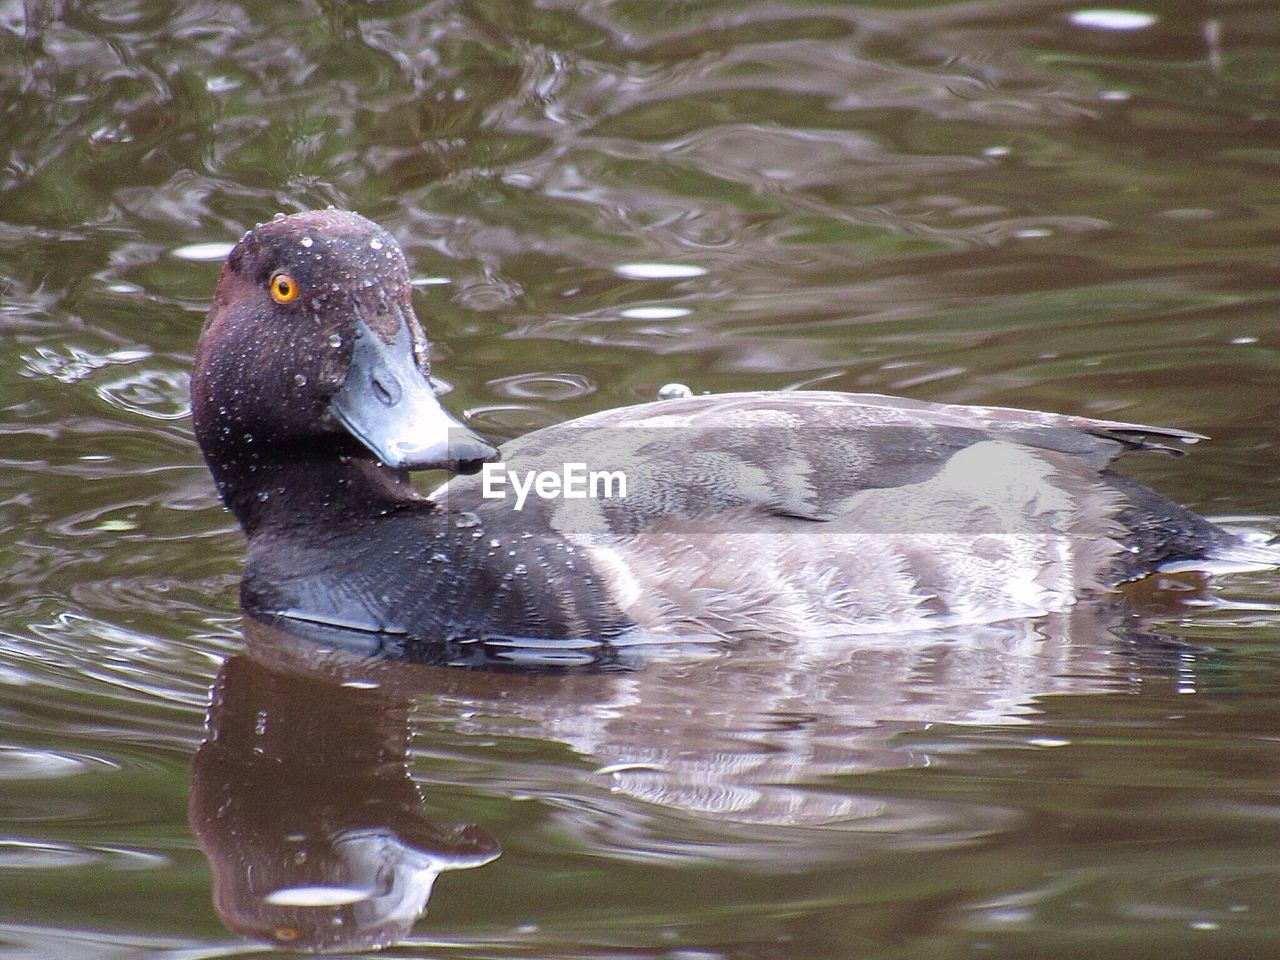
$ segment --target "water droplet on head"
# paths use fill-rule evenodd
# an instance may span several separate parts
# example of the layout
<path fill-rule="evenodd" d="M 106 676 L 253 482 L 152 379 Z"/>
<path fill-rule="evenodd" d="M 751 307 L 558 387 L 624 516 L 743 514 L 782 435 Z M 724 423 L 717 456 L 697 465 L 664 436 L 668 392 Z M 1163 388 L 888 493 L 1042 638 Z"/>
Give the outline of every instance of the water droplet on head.
<path fill-rule="evenodd" d="M 678 383 L 668 383 L 659 389 L 657 395 L 660 400 L 682 399 L 692 396 L 692 390 L 688 386 Z"/>
<path fill-rule="evenodd" d="M 276 221 L 282 220 L 286 218 L 286 214 L 282 212 L 276 212 L 273 216 L 273 220 Z"/>
<path fill-rule="evenodd" d="M 382 241 L 377 238 L 371 239 L 369 244 L 370 248 L 376 251 L 382 249 L 383 245 Z"/>
<path fill-rule="evenodd" d="M 294 375 L 294 383 L 299 387 L 305 386 L 308 382 L 307 378 L 302 372 Z"/>
<path fill-rule="evenodd" d="M 269 500 L 270 496 L 269 492 L 266 490 L 259 490 L 256 495 L 257 500 L 264 503 Z"/>
<path fill-rule="evenodd" d="M 460 529 L 471 528 L 480 525 L 481 519 L 478 515 L 470 511 L 465 511 L 458 514 L 455 518 L 454 522 L 456 527 Z"/>
<path fill-rule="evenodd" d="M 527 565 L 523 563 L 518 563 L 512 567 L 512 573 L 518 575 L 525 575 L 528 571 Z"/>
<path fill-rule="evenodd" d="M 310 248 L 313 244 L 313 239 L 309 236 L 303 236 L 300 241 L 301 246 L 305 248 Z"/>
<path fill-rule="evenodd" d="M 331 347 L 336 348 L 341 348 L 343 341 L 341 334 L 334 332 L 328 338 L 328 342 Z"/>

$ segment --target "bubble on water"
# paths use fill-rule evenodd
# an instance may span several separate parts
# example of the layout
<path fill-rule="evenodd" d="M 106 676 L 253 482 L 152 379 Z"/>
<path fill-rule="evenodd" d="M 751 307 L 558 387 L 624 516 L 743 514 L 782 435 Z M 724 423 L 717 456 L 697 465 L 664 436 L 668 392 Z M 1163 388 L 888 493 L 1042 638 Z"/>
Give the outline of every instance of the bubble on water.
<path fill-rule="evenodd" d="M 230 252 L 234 245 L 228 242 L 208 242 L 191 244 L 178 247 L 170 251 L 171 255 L 177 258 L 189 261 L 215 261 L 224 259 Z"/>
<path fill-rule="evenodd" d="M 644 320 L 662 320 L 673 319 L 687 316 L 692 312 L 689 308 L 676 307 L 648 306 L 646 307 L 633 307 L 624 309 L 620 311 L 621 316 L 631 319 Z"/>
<path fill-rule="evenodd" d="M 707 269 L 696 265 L 653 262 L 635 262 L 616 265 L 614 272 L 628 279 L 677 279 L 698 277 L 707 274 Z"/>
<path fill-rule="evenodd" d="M 101 522 L 97 525 L 95 529 L 102 532 L 125 532 L 137 529 L 139 525 L 137 521 L 125 519 L 109 519 Z"/>
<path fill-rule="evenodd" d="M 1120 31 L 1133 31 L 1147 28 L 1155 24 L 1159 18 L 1154 14 L 1134 10 L 1107 8 L 1077 10 L 1071 13 L 1067 19 L 1072 25 L 1089 29 Z"/>

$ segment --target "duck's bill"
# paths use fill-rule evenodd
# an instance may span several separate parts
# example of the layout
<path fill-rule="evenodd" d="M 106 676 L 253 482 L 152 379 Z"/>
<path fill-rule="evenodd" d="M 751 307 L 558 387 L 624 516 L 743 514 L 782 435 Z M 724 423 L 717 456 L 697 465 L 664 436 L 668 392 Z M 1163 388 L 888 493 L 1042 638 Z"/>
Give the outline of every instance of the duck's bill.
<path fill-rule="evenodd" d="M 350 366 L 345 381 L 330 403 L 331 411 L 346 429 L 388 466 L 408 470 L 444 469 L 460 473 L 475 473 L 484 463 L 499 459 L 498 451 L 451 415 L 441 405 L 427 377 L 418 369 L 407 324 L 402 317 L 395 341 L 388 345 L 360 319 Z"/>

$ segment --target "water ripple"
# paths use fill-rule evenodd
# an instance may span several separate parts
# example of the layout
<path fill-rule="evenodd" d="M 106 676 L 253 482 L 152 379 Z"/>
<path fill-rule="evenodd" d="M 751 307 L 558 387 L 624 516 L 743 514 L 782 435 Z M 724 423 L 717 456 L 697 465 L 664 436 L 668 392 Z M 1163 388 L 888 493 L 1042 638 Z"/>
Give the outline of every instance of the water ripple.
<path fill-rule="evenodd" d="M 98 369 L 111 365 L 131 364 L 151 356 L 149 351 L 137 349 L 117 350 L 102 354 L 75 346 L 68 345 L 60 347 L 41 346 L 32 353 L 21 355 L 27 374 L 33 376 L 47 376 L 68 384 L 83 380 Z"/>
<path fill-rule="evenodd" d="M 141 870 L 162 869 L 169 865 L 168 858 L 157 853 L 124 847 L 81 845 L 48 841 L 42 842 L 0 839 L 0 871 L 24 871 L 62 869 L 82 869 L 96 864 L 119 870 Z"/>
<path fill-rule="evenodd" d="M 47 779 L 79 775 L 97 768 L 117 769 L 116 763 L 101 757 L 48 750 L 33 750 L 0 744 L 0 781 L 15 780 Z"/>
<path fill-rule="evenodd" d="M 565 372 L 550 373 L 531 373 L 496 379 L 488 381 L 488 387 L 500 396 L 522 399 L 560 401 L 587 396 L 597 391 L 596 384 L 589 378 L 581 374 Z"/>
<path fill-rule="evenodd" d="M 97 386 L 95 391 L 103 400 L 120 409 L 156 420 L 181 420 L 190 416 L 189 394 L 190 390 L 190 374 L 185 371 L 141 370 L 127 377 Z"/>

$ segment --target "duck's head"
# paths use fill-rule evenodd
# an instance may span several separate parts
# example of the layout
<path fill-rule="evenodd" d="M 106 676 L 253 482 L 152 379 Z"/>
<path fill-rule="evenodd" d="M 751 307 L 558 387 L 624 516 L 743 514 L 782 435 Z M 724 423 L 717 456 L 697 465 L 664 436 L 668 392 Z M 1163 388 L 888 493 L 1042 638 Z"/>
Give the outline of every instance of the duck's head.
<path fill-rule="evenodd" d="M 251 472 L 268 463 L 357 458 L 373 459 L 394 471 L 441 469 L 471 473 L 498 455 L 495 449 L 443 410 L 429 380 L 428 339 L 412 307 L 410 281 L 404 253 L 390 233 L 355 213 L 325 209 L 278 218 L 250 230 L 228 254 L 197 349 L 191 392 L 197 439 L 226 496 L 224 477 Z"/>

